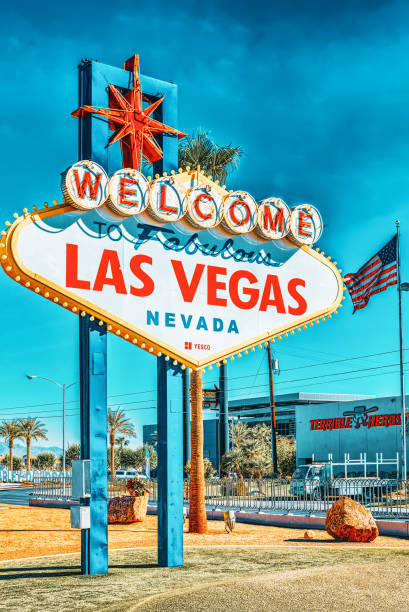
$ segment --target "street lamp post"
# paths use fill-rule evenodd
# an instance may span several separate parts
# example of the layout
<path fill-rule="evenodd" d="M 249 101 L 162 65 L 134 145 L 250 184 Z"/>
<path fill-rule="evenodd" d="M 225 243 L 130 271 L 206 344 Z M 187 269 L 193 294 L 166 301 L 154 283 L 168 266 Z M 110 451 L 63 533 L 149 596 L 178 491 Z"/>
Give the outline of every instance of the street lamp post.
<path fill-rule="evenodd" d="M 63 399 L 62 403 L 63 411 L 63 416 L 62 414 L 63 422 L 63 426 L 62 430 L 63 434 L 63 445 L 62 443 L 63 449 L 62 461 L 63 477 L 63 493 L 65 496 L 65 412 L 66 394 L 66 390 L 73 386 L 73 385 L 77 384 L 77 380 L 69 385 L 61 384 L 54 380 L 49 378 L 35 375 L 27 375 L 28 380 L 39 379 L 49 381 L 57 386 L 62 389 Z"/>
<path fill-rule="evenodd" d="M 272 436 L 272 451 L 273 473 L 273 477 L 276 477 L 278 472 L 277 447 L 276 417 L 276 410 L 273 379 L 273 374 L 280 374 L 278 359 L 272 358 L 271 349 L 271 344 L 269 341 L 267 346 L 268 366 L 269 376 L 270 398 L 271 424 Z"/>

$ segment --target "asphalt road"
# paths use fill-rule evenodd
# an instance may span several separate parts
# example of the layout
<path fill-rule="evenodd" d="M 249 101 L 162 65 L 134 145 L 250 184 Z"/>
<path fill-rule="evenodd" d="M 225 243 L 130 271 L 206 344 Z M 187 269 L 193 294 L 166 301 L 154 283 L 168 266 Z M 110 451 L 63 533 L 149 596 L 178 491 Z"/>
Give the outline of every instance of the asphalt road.
<path fill-rule="evenodd" d="M 29 504 L 29 495 L 32 489 L 30 488 L 22 488 L 20 489 L 0 489 L 0 504 L 8 504 L 28 506 Z"/>

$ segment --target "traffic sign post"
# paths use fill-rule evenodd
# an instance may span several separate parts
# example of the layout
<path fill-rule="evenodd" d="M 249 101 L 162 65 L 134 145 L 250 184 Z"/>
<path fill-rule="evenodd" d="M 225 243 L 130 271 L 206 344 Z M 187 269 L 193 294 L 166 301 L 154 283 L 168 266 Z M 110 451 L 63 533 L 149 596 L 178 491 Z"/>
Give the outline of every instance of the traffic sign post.
<path fill-rule="evenodd" d="M 202 402 L 202 407 L 206 409 L 217 409 L 220 403 L 219 396 L 219 389 L 214 383 L 214 389 L 203 389 L 202 392 L 203 401 Z"/>

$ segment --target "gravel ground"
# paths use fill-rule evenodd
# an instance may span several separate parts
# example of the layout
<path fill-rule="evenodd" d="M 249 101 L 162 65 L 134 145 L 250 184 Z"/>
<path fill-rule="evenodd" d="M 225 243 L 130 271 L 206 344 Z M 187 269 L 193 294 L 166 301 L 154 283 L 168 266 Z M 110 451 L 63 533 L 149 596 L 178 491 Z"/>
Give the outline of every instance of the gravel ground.
<path fill-rule="evenodd" d="M 272 573 L 259 576 L 206 585 L 192 589 L 176 589 L 167 594 L 158 596 L 133 607 L 129 611 L 136 612 L 142 609 L 146 612 L 210 612 L 222 610 L 233 610 L 237 612 L 283 611 L 304 612 L 352 611 L 357 612 L 388 612 L 392 610 L 408 610 L 409 587 L 407 579 L 407 564 L 385 563 L 361 565 L 358 572 L 356 565 L 341 565 L 337 567 L 309 569 Z"/>
<path fill-rule="evenodd" d="M 156 564 L 156 551 L 151 548 L 110 553 L 110 570 L 107 576 L 84 576 L 80 574 L 79 555 L 15 561 L 0 564 L 1 595 L 0 610 L 11 612 L 53 612 L 94 611 L 115 612 L 198 611 L 215 612 L 226 610 L 241 612 L 286 610 L 293 611 L 322 611 L 355 610 L 359 611 L 408 610 L 407 572 L 409 553 L 403 549 L 337 548 L 305 546 L 291 548 L 223 547 L 190 548 L 185 550 L 185 564 L 183 568 L 159 568 Z"/>

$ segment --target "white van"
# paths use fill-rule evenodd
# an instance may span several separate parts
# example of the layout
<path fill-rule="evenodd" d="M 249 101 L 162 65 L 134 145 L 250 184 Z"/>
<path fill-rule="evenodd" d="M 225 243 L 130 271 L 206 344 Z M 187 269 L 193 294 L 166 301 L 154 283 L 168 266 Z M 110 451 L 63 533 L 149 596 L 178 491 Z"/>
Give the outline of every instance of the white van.
<path fill-rule="evenodd" d="M 147 479 L 146 478 L 146 476 L 138 472 L 137 470 L 133 469 L 126 470 L 124 469 L 123 469 L 116 470 L 115 475 L 116 479 L 122 479 L 127 480 L 137 478 L 141 480 Z"/>

